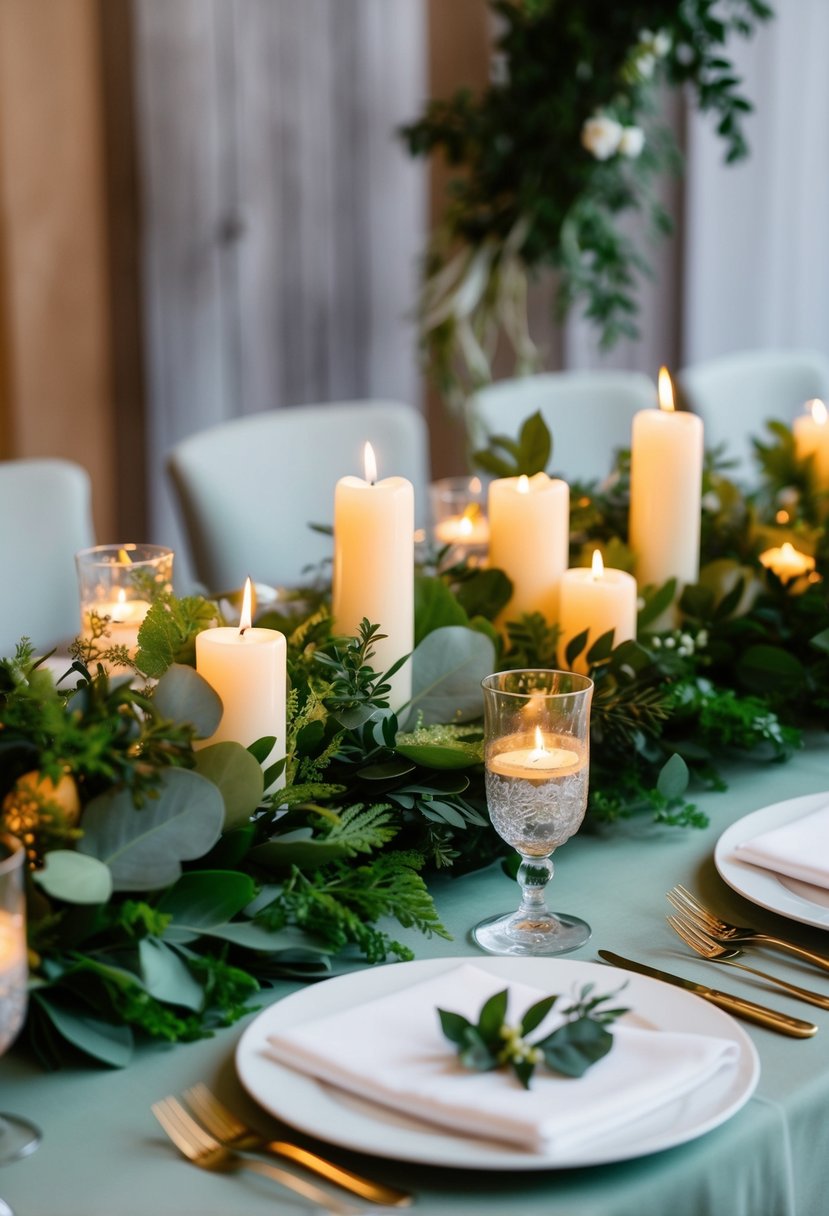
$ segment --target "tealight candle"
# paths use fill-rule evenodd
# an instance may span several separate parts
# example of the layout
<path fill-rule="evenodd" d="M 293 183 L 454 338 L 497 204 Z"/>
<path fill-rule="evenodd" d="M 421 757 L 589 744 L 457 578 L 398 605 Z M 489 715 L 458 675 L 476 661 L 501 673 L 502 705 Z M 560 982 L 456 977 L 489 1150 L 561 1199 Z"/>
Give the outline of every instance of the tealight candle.
<path fill-rule="evenodd" d="M 414 649 L 414 491 L 411 482 L 401 477 L 391 477 L 378 481 L 375 456 L 370 443 L 365 444 L 365 479 L 347 475 L 338 481 L 335 493 L 334 516 L 334 556 L 332 610 L 335 632 L 347 636 L 357 636 L 362 619 L 367 618 L 385 636 L 374 644 L 373 669 L 381 674 Z M 408 660 L 390 680 L 389 705 L 397 711 L 411 699 L 411 664 Z"/>
<path fill-rule="evenodd" d="M 807 412 L 795 418 L 792 427 L 796 457 L 801 460 L 812 457 L 816 485 L 819 490 L 829 490 L 829 417 L 825 403 L 818 398 L 807 402 L 805 408 Z"/>
<path fill-rule="evenodd" d="M 490 755 L 487 761 L 487 768 L 498 775 L 540 782 L 571 774 L 582 765 L 582 758 L 579 752 L 569 747 L 561 746 L 562 740 L 557 736 L 547 736 L 536 725 L 531 746 L 519 736 L 515 741 L 516 745 Z"/>
<path fill-rule="evenodd" d="M 690 413 L 675 411 L 670 377 L 664 366 L 659 373 L 659 408 L 639 411 L 632 421 L 629 538 L 636 560 L 636 575 L 639 585 L 661 585 L 671 579 L 677 579 L 677 593 L 686 584 L 696 582 L 699 572 L 702 473 L 704 437 L 702 419 Z"/>
<path fill-rule="evenodd" d="M 461 515 L 447 517 L 434 525 L 434 534 L 436 541 L 443 545 L 448 544 L 464 547 L 482 547 L 487 544 L 489 537 L 489 528 L 487 520 L 477 504 L 470 504 Z"/>
<path fill-rule="evenodd" d="M 759 560 L 763 566 L 770 570 L 785 583 L 794 578 L 810 574 L 815 568 L 815 558 L 794 548 L 790 542 L 785 542 L 779 547 L 773 547 L 760 554 Z"/>
<path fill-rule="evenodd" d="M 559 620 L 561 631 L 561 653 L 565 653 L 567 644 L 587 628 L 588 632 L 587 644 L 573 662 L 573 670 L 586 674 L 588 670 L 586 655 L 593 642 L 609 631 L 613 631 L 613 645 L 635 638 L 637 617 L 637 587 L 635 579 L 624 571 L 604 567 L 600 551 L 594 550 L 591 568 L 573 568 L 566 571 L 561 581 Z"/>
<path fill-rule="evenodd" d="M 133 659 L 138 645 L 138 633 L 151 604 L 149 595 L 172 588 L 173 552 L 167 547 L 142 544 L 98 545 L 76 554 L 81 604 L 81 634 L 86 639 L 94 639 L 104 628 L 105 634 L 97 639 L 101 648 L 124 646 Z"/>
<path fill-rule="evenodd" d="M 275 736 L 276 741 L 265 763 L 271 765 L 286 755 L 286 639 L 276 630 L 251 627 L 251 583 L 249 578 L 246 582 L 242 611 L 238 627 L 223 626 L 204 630 L 196 635 L 196 669 L 220 697 L 224 709 L 218 728 L 209 738 L 199 741 L 197 747 L 225 741 L 235 741 L 246 747 L 262 737 Z M 278 784 L 284 786 L 284 775 Z"/>
<path fill-rule="evenodd" d="M 490 531 L 489 566 L 503 570 L 513 584 L 513 596 L 498 618 L 500 623 L 515 619 L 526 613 L 540 612 L 550 624 L 557 620 L 560 582 L 568 563 L 569 545 L 569 488 L 566 482 L 551 478 L 542 472 L 532 475 L 494 480 L 489 486 L 488 509 Z"/>

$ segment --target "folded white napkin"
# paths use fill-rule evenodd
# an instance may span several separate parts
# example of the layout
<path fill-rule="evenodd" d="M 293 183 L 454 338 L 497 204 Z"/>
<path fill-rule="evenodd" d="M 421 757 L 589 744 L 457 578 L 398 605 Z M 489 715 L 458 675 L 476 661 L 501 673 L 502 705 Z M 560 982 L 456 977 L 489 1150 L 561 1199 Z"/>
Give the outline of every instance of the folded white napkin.
<path fill-rule="evenodd" d="M 767 869 L 829 889 L 829 803 L 815 811 L 739 844 L 736 851 L 742 859 Z"/>
<path fill-rule="evenodd" d="M 461 965 L 439 975 L 358 1006 L 286 1029 L 269 1037 L 269 1054 L 282 1064 L 378 1102 L 456 1131 L 514 1143 L 533 1151 L 565 1151 L 599 1136 L 695 1089 L 722 1067 L 735 1065 L 739 1050 L 736 1043 L 706 1036 L 613 1025 L 614 1044 L 610 1052 L 579 1079 L 564 1078 L 539 1065 L 527 1092 L 508 1069 L 476 1074 L 461 1067 L 454 1047 L 443 1035 L 436 1010 L 442 1008 L 461 1013 L 475 1023 L 484 1000 L 509 987 L 508 1021 L 515 1024 L 530 1005 L 549 993 L 506 980 L 471 965 Z M 530 1038 L 536 1040 L 562 1020 L 555 1010 Z M 566 1007 L 575 993 L 566 990 L 558 1003 Z M 609 992 L 616 981 L 609 972 Z"/>

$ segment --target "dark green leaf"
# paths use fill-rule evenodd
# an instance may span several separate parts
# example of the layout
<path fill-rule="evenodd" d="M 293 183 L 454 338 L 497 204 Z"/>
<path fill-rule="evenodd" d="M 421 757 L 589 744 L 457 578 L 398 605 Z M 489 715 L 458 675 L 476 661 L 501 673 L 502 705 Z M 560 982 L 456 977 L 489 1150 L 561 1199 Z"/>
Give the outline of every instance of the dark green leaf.
<path fill-rule="evenodd" d="M 538 1027 L 553 1007 L 558 998 L 557 996 L 548 996 L 533 1004 L 524 1014 L 519 1028 L 521 1036 L 526 1036 Z"/>
<path fill-rule="evenodd" d="M 553 1070 L 573 1078 L 581 1077 L 590 1066 L 609 1052 L 613 1042 L 613 1036 L 605 1027 L 588 1017 L 581 1017 L 558 1028 L 538 1045 L 543 1052 L 546 1064 Z"/>

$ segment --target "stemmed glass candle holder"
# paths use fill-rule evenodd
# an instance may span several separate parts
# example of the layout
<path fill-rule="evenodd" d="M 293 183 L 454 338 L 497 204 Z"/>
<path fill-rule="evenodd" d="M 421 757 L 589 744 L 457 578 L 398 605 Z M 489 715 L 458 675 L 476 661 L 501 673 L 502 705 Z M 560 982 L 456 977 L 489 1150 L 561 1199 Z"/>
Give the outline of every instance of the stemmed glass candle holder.
<path fill-rule="evenodd" d="M 25 849 L 14 836 L 0 834 L 0 1056 L 13 1042 L 24 1022 L 27 999 L 27 955 L 23 875 L 25 862 Z M 34 1125 L 16 1115 L 0 1112 L 0 1166 L 33 1152 L 40 1141 L 40 1132 Z M 9 1210 L 0 1198 L 0 1216 Z"/>
<path fill-rule="evenodd" d="M 553 874 L 552 853 L 577 832 L 586 811 L 589 767 L 589 722 L 593 683 L 587 676 L 555 670 L 521 670 L 490 675 L 482 683 L 484 699 L 485 773 L 487 804 L 494 829 L 522 856 L 517 878 L 523 895 L 517 911 L 485 920 L 473 930 L 473 938 L 484 950 L 497 955 L 541 956 L 568 953 L 590 939 L 590 926 L 577 917 L 551 912 L 545 904 L 545 889 Z"/>
<path fill-rule="evenodd" d="M 76 553 L 81 609 L 81 633 L 85 639 L 99 639 L 102 647 L 125 646 L 131 658 L 135 656 L 139 629 L 155 595 L 172 587 L 173 551 L 166 547 L 148 544 L 114 544 L 93 547 Z"/>

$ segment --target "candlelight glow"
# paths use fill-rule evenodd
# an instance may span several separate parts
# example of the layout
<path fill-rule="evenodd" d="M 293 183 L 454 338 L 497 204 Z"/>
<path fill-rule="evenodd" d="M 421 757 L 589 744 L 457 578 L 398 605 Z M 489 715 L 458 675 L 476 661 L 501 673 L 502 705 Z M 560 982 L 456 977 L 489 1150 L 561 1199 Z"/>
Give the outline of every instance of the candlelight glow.
<path fill-rule="evenodd" d="M 364 460 L 365 480 L 374 485 L 377 479 L 377 465 L 374 450 L 370 442 L 366 442 L 364 449 Z"/>
<path fill-rule="evenodd" d="M 672 412 L 675 411 L 674 397 L 673 387 L 670 375 L 666 367 L 661 366 L 658 375 L 658 394 L 659 408 L 664 411 Z"/>
<path fill-rule="evenodd" d="M 517 490 L 520 493 L 525 494 L 529 493 L 529 480 L 527 476 L 523 474 L 518 477 Z"/>
<path fill-rule="evenodd" d="M 827 408 L 823 401 L 816 398 L 806 403 L 806 410 L 810 413 L 815 423 L 822 426 L 826 425 L 828 416 Z"/>
<path fill-rule="evenodd" d="M 537 762 L 545 755 L 545 750 L 543 736 L 540 725 L 536 725 L 535 730 L 535 746 L 531 753 L 530 758 L 531 762 Z"/>
<path fill-rule="evenodd" d="M 245 582 L 242 606 L 239 625 L 239 633 L 242 634 L 251 627 L 252 621 L 252 604 L 253 596 L 251 579 L 248 577 Z"/>
<path fill-rule="evenodd" d="M 458 526 L 458 532 L 460 537 L 464 538 L 468 538 L 472 535 L 474 526 L 472 518 L 466 511 L 459 521 Z"/>
<path fill-rule="evenodd" d="M 471 478 L 469 484 L 469 489 L 472 494 L 480 494 L 482 487 L 481 480 L 476 476 Z"/>
<path fill-rule="evenodd" d="M 600 551 L 597 549 L 593 551 L 592 560 L 592 576 L 594 580 L 599 580 L 603 578 L 604 574 L 604 566 L 602 556 Z"/>
<path fill-rule="evenodd" d="M 127 597 L 126 590 L 123 588 L 119 588 L 117 592 L 117 600 L 120 606 L 127 602 L 126 601 Z"/>
<path fill-rule="evenodd" d="M 785 542 L 779 547 L 773 547 L 760 554 L 759 560 L 764 567 L 770 570 L 784 582 L 814 572 L 816 563 L 814 557 L 803 553 L 795 548 L 790 542 Z"/>

